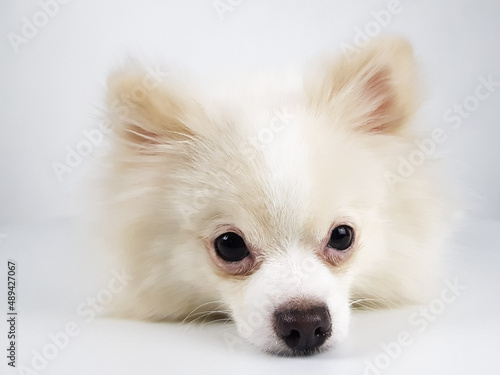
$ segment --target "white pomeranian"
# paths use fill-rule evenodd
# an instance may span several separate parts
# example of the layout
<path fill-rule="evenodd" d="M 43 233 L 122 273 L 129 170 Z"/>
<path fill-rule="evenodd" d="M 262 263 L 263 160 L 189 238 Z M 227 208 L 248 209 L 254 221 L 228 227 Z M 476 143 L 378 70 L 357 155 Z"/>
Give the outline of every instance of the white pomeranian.
<path fill-rule="evenodd" d="M 307 74 L 300 85 L 276 86 L 274 77 L 245 91 L 227 90 L 224 94 L 197 90 L 171 79 L 161 85 L 151 85 L 140 68 L 121 69 L 109 79 L 110 118 L 114 132 L 107 186 L 110 209 L 106 227 L 111 236 L 109 244 L 118 250 L 133 280 L 114 308 L 123 317 L 154 320 L 193 320 L 217 311 L 232 317 L 241 336 L 266 352 L 288 355 L 311 354 L 331 347 L 347 336 L 352 306 L 396 306 L 423 301 L 432 294 L 441 251 L 446 208 L 425 162 L 403 177 L 397 174 L 399 162 L 417 148 L 409 124 L 417 106 L 415 61 L 408 41 L 386 36 L 336 60 L 326 61 Z M 128 110 L 115 111 L 118 102 Z"/>

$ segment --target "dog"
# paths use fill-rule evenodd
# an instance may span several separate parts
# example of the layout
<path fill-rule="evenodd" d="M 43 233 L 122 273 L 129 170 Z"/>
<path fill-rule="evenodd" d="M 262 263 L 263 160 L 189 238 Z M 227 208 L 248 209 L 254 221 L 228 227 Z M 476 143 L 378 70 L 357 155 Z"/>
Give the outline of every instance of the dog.
<path fill-rule="evenodd" d="M 115 71 L 108 80 L 108 115 L 113 132 L 112 146 L 106 160 L 109 166 L 105 181 L 107 242 L 116 252 L 133 279 L 114 304 L 114 313 L 121 317 L 150 320 L 196 321 L 218 312 L 233 320 L 240 335 L 263 351 L 284 356 L 306 355 L 327 350 L 347 337 L 351 311 L 360 307 L 390 307 L 421 302 L 432 296 L 440 267 L 447 210 L 438 180 L 426 162 L 404 177 L 397 174 L 398 162 L 415 149 L 416 133 L 412 121 L 419 104 L 417 64 L 408 40 L 386 35 L 338 58 L 328 58 L 310 67 L 299 81 L 276 85 L 276 78 L 251 83 L 249 88 L 201 89 L 172 76 L 156 86 L 146 79 L 147 71 L 135 65 Z M 118 102 L 125 111 L 116 111 Z"/>

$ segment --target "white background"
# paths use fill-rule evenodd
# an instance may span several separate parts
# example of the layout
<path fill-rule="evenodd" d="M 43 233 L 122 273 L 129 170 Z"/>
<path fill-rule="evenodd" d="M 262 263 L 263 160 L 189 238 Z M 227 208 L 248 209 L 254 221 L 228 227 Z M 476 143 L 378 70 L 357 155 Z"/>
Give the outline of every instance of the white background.
<path fill-rule="evenodd" d="M 244 1 L 219 16 L 212 0 L 186 1 L 134 1 L 130 0 L 82 1 L 73 0 L 64 5 L 43 25 L 44 19 L 36 14 L 43 9 L 37 1 L 3 1 L 0 6 L 0 75 L 1 79 L 0 108 L 1 135 L 0 140 L 0 223 L 18 223 L 79 212 L 80 196 L 76 194 L 91 163 L 91 155 L 59 181 L 51 166 L 54 161 L 64 163 L 68 147 L 74 148 L 85 138 L 81 131 L 98 125 L 107 73 L 129 56 L 150 61 L 154 59 L 176 64 L 201 77 L 226 71 L 254 71 L 267 67 L 300 66 L 320 54 L 341 52 L 341 42 L 353 44 L 358 28 L 366 31 L 374 17 L 372 13 L 387 9 L 389 1 Z M 464 119 L 457 131 L 443 120 L 444 113 L 474 94 L 480 76 L 500 81 L 500 1 L 410 1 L 400 0 L 400 13 L 393 15 L 387 26 L 380 28 L 382 33 L 397 33 L 410 39 L 423 69 L 428 98 L 422 107 L 424 136 L 436 127 L 443 127 L 450 137 L 438 150 L 449 158 L 469 201 L 465 206 L 474 208 L 474 215 L 500 219 L 500 171 L 498 167 L 500 132 L 500 87 Z M 22 36 L 24 17 L 29 21 L 42 23 L 35 35 L 15 51 L 8 38 L 9 32 Z"/>
<path fill-rule="evenodd" d="M 231 345 L 224 333 L 235 334 L 234 325 L 212 325 L 188 329 L 177 324 L 157 324 L 97 319 L 87 324 L 74 308 L 104 290 L 113 273 L 103 265 L 95 264 L 94 250 L 82 246 L 80 228 L 70 217 L 85 208 L 87 195 L 80 193 L 100 145 L 60 182 L 50 164 L 64 161 L 68 150 L 86 139 L 82 131 L 99 127 L 106 77 L 127 55 L 146 61 L 158 60 L 176 64 L 202 78 L 226 72 L 248 72 L 285 66 L 302 66 L 320 54 L 341 53 L 341 42 L 353 44 L 358 32 L 373 24 L 374 13 L 387 9 L 389 1 L 222 1 L 237 4 L 220 16 L 215 9 L 213 0 L 180 1 L 72 0 L 61 6 L 17 52 L 9 41 L 9 33 L 22 35 L 24 23 L 33 21 L 43 9 L 38 1 L 4 0 L 0 5 L 0 280 L 5 280 L 5 266 L 9 258 L 18 262 L 19 363 L 31 366 L 34 350 L 41 352 L 51 344 L 49 333 L 61 333 L 68 322 L 77 322 L 81 331 L 39 374 L 68 374 L 245 373 L 312 373 L 366 374 L 366 366 L 385 353 L 382 345 L 394 342 L 402 331 L 409 331 L 414 342 L 391 362 L 384 374 L 498 374 L 497 356 L 500 345 L 500 301 L 497 296 L 500 231 L 500 158 L 500 86 L 462 119 L 460 129 L 454 129 L 443 118 L 444 113 L 472 99 L 482 77 L 500 81 L 500 2 L 451 0 L 400 1 L 400 9 L 380 31 L 406 36 L 412 43 L 423 70 L 427 94 L 420 116 L 423 137 L 438 127 L 444 129 L 448 140 L 439 146 L 435 156 L 446 156 L 469 219 L 457 236 L 449 264 L 451 281 L 457 279 L 466 289 L 420 332 L 407 321 L 419 308 L 354 314 L 349 338 L 335 350 L 312 358 L 282 358 L 266 356 L 240 340 Z M 2 314 L 0 328 L 0 341 L 3 354 L 7 324 Z M 5 299 L 5 286 L 2 281 L 0 297 Z M 2 354 L 0 372 L 7 367 Z"/>

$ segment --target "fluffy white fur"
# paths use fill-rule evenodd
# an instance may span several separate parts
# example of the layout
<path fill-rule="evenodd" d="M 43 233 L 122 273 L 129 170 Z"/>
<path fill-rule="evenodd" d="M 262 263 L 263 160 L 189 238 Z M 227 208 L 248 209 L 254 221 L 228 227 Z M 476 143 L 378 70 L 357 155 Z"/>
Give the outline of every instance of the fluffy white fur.
<path fill-rule="evenodd" d="M 170 79 L 159 87 L 135 95 L 146 73 L 139 68 L 124 69 L 113 74 L 109 81 L 109 108 L 118 101 L 130 108 L 126 116 L 110 109 L 114 132 L 113 151 L 107 156 L 112 165 L 106 182 L 110 215 L 107 220 L 108 244 L 116 250 L 134 278 L 125 294 L 121 294 L 115 308 L 121 316 L 142 319 L 195 320 L 207 312 L 222 311 L 233 318 L 242 336 L 265 351 L 286 354 L 294 354 L 273 332 L 273 314 L 277 307 L 290 301 L 319 301 L 327 304 L 332 320 L 333 332 L 321 349 L 330 347 L 347 336 L 351 306 L 395 306 L 422 301 L 432 292 L 441 250 L 445 211 L 442 199 L 425 165 L 418 167 L 412 175 L 392 185 L 387 180 L 387 172 L 396 173 L 400 156 L 406 156 L 416 147 L 409 124 L 416 107 L 414 59 L 410 45 L 404 40 L 384 37 L 374 41 L 357 53 L 324 62 L 305 75 L 303 85 L 287 91 L 270 83 L 239 92 L 232 89 L 214 95 Z M 228 228 L 238 229 L 253 252 L 255 264 L 240 275 L 238 265 L 222 266 L 209 242 Z M 322 257 L 324 241 L 334 223 L 348 223 L 355 229 L 355 243 L 350 258 L 334 263 Z"/>

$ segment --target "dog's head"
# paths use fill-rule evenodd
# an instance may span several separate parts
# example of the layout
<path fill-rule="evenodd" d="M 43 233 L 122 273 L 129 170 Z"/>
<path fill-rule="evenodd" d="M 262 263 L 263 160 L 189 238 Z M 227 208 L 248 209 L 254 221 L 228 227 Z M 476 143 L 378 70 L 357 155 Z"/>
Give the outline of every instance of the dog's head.
<path fill-rule="evenodd" d="M 124 117 L 115 114 L 121 149 L 120 168 L 127 168 L 129 177 L 116 184 L 126 186 L 122 195 L 134 202 L 140 229 L 133 229 L 130 240 L 141 254 L 133 257 L 148 280 L 141 293 L 155 292 L 155 316 L 162 316 L 161 306 L 166 306 L 167 315 L 181 317 L 203 302 L 219 302 L 228 308 L 242 336 L 266 351 L 284 354 L 308 354 L 331 346 L 347 335 L 354 282 L 360 279 L 354 291 L 376 289 L 383 299 L 394 285 L 376 284 L 368 275 L 373 274 L 384 256 L 387 240 L 396 235 L 386 224 L 392 201 L 399 199 L 386 180 L 386 172 L 394 166 L 394 160 L 408 142 L 404 135 L 406 123 L 414 110 L 414 64 L 411 49 L 407 43 L 398 39 L 382 39 L 333 62 L 326 63 L 314 74 L 305 79 L 303 87 L 286 95 L 261 91 L 211 100 L 195 99 L 189 89 L 176 84 L 144 89 L 143 75 L 116 75 L 110 80 L 111 100 L 122 99 L 129 110 Z"/>

